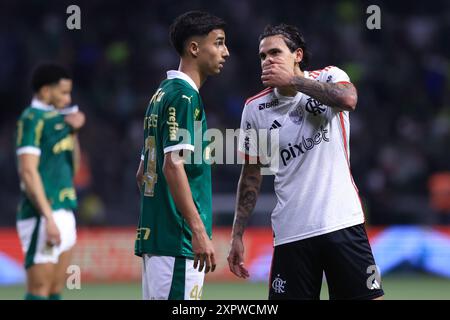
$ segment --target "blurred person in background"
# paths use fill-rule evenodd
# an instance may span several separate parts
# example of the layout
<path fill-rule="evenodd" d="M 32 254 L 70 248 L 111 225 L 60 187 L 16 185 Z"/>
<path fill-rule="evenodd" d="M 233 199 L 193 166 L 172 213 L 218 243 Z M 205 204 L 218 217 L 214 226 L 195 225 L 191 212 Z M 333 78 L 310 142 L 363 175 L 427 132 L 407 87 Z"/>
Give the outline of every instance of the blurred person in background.
<path fill-rule="evenodd" d="M 329 289 L 330 299 L 380 299 L 384 294 L 378 278 L 369 284 L 367 269 L 375 264 L 365 228 L 363 209 L 350 169 L 349 133 L 350 129 L 349 113 L 356 109 L 357 93 L 347 74 L 336 66 L 330 66 L 314 71 L 305 71 L 308 60 L 307 47 L 303 37 L 295 26 L 281 24 L 276 26 L 267 26 L 260 37 L 259 52 L 262 71 L 261 81 L 267 88 L 246 101 L 242 116 L 239 150 L 247 158 L 257 159 L 256 164 L 244 163 L 238 185 L 236 210 L 232 233 L 231 249 L 228 258 L 230 270 L 239 277 L 246 278 L 250 275 L 244 264 L 244 247 L 242 238 L 251 213 L 255 206 L 262 180 L 261 169 L 262 158 L 267 156 L 259 152 L 255 137 L 250 130 L 276 130 L 279 134 L 279 153 L 272 156 L 280 158 L 275 173 L 275 190 L 278 202 L 271 215 L 275 247 L 271 267 L 269 299 L 319 299 L 324 271 Z"/>
<path fill-rule="evenodd" d="M 77 132 L 85 123 L 85 115 L 73 107 L 68 107 L 71 103 L 72 77 L 64 67 L 54 63 L 48 63 L 37 66 L 32 75 L 32 87 L 34 95 L 30 106 L 23 111 L 17 123 L 16 140 L 16 153 L 22 196 L 17 215 L 17 229 L 25 257 L 25 266 L 27 277 L 27 291 L 25 299 L 36 300 L 50 299 L 59 300 L 65 284 L 67 268 L 70 264 L 72 249 L 76 241 L 76 224 L 73 211 L 77 205 L 77 199 L 73 179 L 78 166 L 80 151 Z"/>

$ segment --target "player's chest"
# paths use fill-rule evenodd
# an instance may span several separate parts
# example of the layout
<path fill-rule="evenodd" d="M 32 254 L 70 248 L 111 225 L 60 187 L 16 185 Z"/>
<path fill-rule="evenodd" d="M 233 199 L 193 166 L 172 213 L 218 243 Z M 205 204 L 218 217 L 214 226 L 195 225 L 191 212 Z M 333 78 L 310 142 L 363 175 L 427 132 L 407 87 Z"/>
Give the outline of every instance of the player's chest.
<path fill-rule="evenodd" d="M 68 126 L 64 121 L 63 117 L 58 116 L 53 118 L 47 119 L 44 122 L 43 131 L 42 129 L 41 145 L 49 148 L 56 149 L 66 150 L 67 149 L 72 149 L 72 141 L 71 137 L 69 133 Z"/>
<path fill-rule="evenodd" d="M 277 107 L 258 110 L 257 118 L 260 128 L 268 130 L 270 135 L 278 134 L 281 147 L 290 143 L 296 143 L 304 140 L 311 141 L 318 143 L 324 139 L 328 139 L 328 131 L 330 116 L 330 108 L 322 104 L 309 96 L 303 95 L 300 99 L 292 101 L 279 101 Z"/>

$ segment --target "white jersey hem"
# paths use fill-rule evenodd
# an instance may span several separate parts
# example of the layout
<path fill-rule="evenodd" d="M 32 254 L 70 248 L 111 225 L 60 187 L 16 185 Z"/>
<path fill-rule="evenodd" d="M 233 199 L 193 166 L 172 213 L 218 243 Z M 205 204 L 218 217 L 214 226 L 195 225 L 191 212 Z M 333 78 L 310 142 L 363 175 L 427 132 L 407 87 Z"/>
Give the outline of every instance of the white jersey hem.
<path fill-rule="evenodd" d="M 343 229 L 360 224 L 364 223 L 365 221 L 363 213 L 361 211 L 361 216 L 356 219 L 351 220 L 345 223 L 339 225 L 318 230 L 304 234 L 297 235 L 282 239 L 279 240 L 275 239 L 274 242 L 274 246 L 282 245 L 285 244 L 313 237 L 318 236 L 336 231 L 342 229 Z"/>

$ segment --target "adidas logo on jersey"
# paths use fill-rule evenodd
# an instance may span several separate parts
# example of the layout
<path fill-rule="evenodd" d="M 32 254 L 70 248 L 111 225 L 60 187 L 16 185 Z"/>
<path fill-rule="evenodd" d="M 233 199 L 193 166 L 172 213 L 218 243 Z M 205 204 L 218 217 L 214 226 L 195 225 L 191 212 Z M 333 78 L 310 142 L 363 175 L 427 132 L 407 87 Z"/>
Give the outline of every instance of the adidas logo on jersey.
<path fill-rule="evenodd" d="M 269 131 L 273 129 L 276 129 L 281 128 L 282 125 L 276 120 L 274 121 L 273 122 L 269 130 Z"/>
<path fill-rule="evenodd" d="M 377 280 L 375 279 L 373 282 L 371 287 L 370 290 L 378 289 L 382 288 L 381 287 Z"/>

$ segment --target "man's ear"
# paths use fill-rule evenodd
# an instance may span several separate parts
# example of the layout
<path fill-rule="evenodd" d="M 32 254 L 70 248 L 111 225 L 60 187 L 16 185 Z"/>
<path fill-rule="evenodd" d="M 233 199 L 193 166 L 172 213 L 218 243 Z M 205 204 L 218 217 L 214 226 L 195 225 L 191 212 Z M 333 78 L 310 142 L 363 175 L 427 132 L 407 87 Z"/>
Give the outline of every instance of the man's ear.
<path fill-rule="evenodd" d="M 51 86 L 49 85 L 45 85 L 41 87 L 39 91 L 39 93 L 46 101 L 49 97 L 51 92 Z"/>
<path fill-rule="evenodd" d="M 197 41 L 191 40 L 188 45 L 187 52 L 188 50 L 188 54 L 194 57 L 197 57 L 199 53 L 199 43 Z"/>
<path fill-rule="evenodd" d="M 303 59 L 303 50 L 301 48 L 297 48 L 299 49 L 296 49 L 294 53 L 295 53 L 295 61 L 298 65 Z"/>

